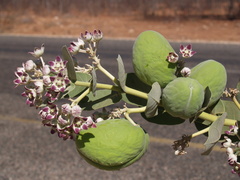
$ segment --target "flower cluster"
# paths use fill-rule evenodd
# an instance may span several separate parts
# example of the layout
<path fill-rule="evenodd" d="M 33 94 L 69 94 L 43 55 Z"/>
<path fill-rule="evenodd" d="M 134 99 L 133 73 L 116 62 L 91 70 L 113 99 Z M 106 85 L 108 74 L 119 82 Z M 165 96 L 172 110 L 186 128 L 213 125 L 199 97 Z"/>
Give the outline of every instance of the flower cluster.
<path fill-rule="evenodd" d="M 175 52 L 170 52 L 168 56 L 167 57 L 167 61 L 171 63 L 178 63 L 180 67 L 179 66 L 178 70 L 176 70 L 180 72 L 175 74 L 180 74 L 180 76 L 185 77 L 191 76 L 190 75 L 191 71 L 190 69 L 186 67 L 182 67 L 180 66 L 181 62 L 180 60 L 179 62 L 179 55 Z M 192 49 L 192 45 L 190 44 L 186 46 L 180 45 L 180 54 L 181 54 L 183 58 L 189 58 L 193 56 L 195 53 L 196 55 L 196 51 L 193 51 Z"/>
<path fill-rule="evenodd" d="M 228 131 L 224 132 L 229 136 L 224 136 L 224 142 L 222 142 L 222 148 L 226 148 L 226 153 L 228 156 L 228 163 L 231 167 L 232 165 L 232 173 L 237 174 L 240 176 L 240 159 L 239 161 L 240 153 L 240 142 L 237 142 L 233 143 L 231 138 L 227 137 L 230 136 L 238 136 L 238 126 L 237 124 L 234 126 L 230 126 Z"/>
<path fill-rule="evenodd" d="M 73 42 L 72 41 L 69 48 L 68 48 L 71 54 L 74 55 L 75 55 L 80 52 L 87 53 L 93 49 L 90 48 L 97 48 L 97 46 L 99 42 L 103 37 L 103 33 L 99 30 L 95 30 L 92 32 L 85 31 L 85 33 L 81 33 L 81 34 L 77 41 Z M 84 48 L 86 44 L 89 44 L 89 47 Z"/>
<path fill-rule="evenodd" d="M 16 77 L 14 81 L 15 86 L 24 85 L 25 90 L 21 95 L 27 98 L 26 104 L 32 107 L 40 108 L 39 114 L 41 118 L 43 125 L 51 127 L 51 133 L 57 132 L 59 137 L 65 139 L 73 139 L 75 135 L 79 133 L 79 131 L 83 129 L 87 129 L 90 127 L 96 127 L 95 123 L 91 117 L 84 117 L 80 115 L 82 111 L 80 106 L 75 104 L 63 104 L 60 108 L 56 105 L 56 101 L 60 99 L 67 88 L 70 84 L 70 81 L 68 77 L 67 69 L 66 65 L 67 61 L 62 60 L 60 56 L 56 56 L 55 60 L 51 61 L 46 65 L 42 57 L 44 53 L 44 45 L 42 45 L 41 48 L 35 48 L 33 52 L 28 53 L 39 59 L 34 62 L 33 60 L 29 60 L 22 64 L 22 67 L 18 67 L 15 73 Z"/>

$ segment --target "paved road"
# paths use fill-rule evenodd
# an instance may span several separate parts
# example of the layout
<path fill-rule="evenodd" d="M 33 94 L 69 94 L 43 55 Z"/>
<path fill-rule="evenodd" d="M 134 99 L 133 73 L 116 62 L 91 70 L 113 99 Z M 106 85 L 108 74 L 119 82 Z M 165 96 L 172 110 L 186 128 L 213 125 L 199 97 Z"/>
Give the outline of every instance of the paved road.
<path fill-rule="evenodd" d="M 199 143 L 204 143 L 205 137 L 201 136 L 193 140 L 194 144 L 188 149 L 188 154 L 184 156 L 175 157 L 171 148 L 172 139 L 178 139 L 183 133 L 188 134 L 192 133 L 196 131 L 195 127 L 187 122 L 176 126 L 158 126 L 147 122 L 141 119 L 139 115 L 132 117 L 152 136 L 149 150 L 141 160 L 131 166 L 120 171 L 109 172 L 96 169 L 87 164 L 84 160 L 79 157 L 72 141 L 63 141 L 54 135 L 50 135 L 48 128 L 42 126 L 38 119 L 37 111 L 26 106 L 23 98 L 19 94 L 24 90 L 20 88 L 15 89 L 13 83 L 15 69 L 25 61 L 32 58 L 27 52 L 32 51 L 34 47 L 45 43 L 46 49 L 44 59 L 53 60 L 56 56 L 61 54 L 60 49 L 63 45 L 67 44 L 75 38 L 54 38 L 34 37 L 0 36 L 0 71 L 1 83 L 0 100 L 2 104 L 0 108 L 0 180 L 38 180 L 88 179 L 93 180 L 97 179 L 136 180 L 147 180 L 163 179 L 170 180 L 185 180 L 236 179 L 237 177 L 229 172 L 230 168 L 227 164 L 227 158 L 224 153 L 218 148 L 209 156 L 202 156 L 200 155 L 203 150 Z M 225 65 L 227 69 L 229 78 L 228 87 L 234 87 L 240 76 L 239 66 L 240 60 L 240 44 L 220 44 L 192 43 L 194 48 L 198 53 L 187 63 L 190 68 L 202 60 L 211 59 L 216 59 Z M 122 56 L 125 66 L 127 72 L 132 72 L 131 57 L 132 40 L 125 40 L 121 41 L 113 40 L 103 40 L 100 47 L 99 52 L 104 67 L 114 74 L 116 74 L 116 58 L 119 53 Z M 179 43 L 171 43 L 176 50 L 179 46 Z M 85 57 L 81 57 L 82 61 L 87 61 Z M 105 77 L 101 77 L 101 81 L 106 81 Z"/>

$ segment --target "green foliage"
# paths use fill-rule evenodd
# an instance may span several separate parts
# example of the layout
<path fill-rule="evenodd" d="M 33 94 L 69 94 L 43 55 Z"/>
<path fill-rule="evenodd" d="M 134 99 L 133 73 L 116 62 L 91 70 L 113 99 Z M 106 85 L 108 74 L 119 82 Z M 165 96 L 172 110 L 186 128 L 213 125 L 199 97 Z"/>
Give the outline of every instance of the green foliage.
<path fill-rule="evenodd" d="M 66 66 L 67 66 L 68 77 L 71 81 L 72 82 L 74 83 L 77 79 L 74 67 L 74 62 L 70 53 L 67 48 L 67 46 L 63 46 L 62 49 L 62 53 L 63 59 L 68 61 Z"/>
<path fill-rule="evenodd" d="M 118 78 L 121 87 L 123 90 L 124 91 L 125 91 L 126 77 L 126 75 L 124 65 L 122 59 L 120 55 L 119 54 L 117 59 L 118 65 L 118 76 L 119 80 Z"/>
<path fill-rule="evenodd" d="M 160 102 L 161 92 L 161 88 L 158 82 L 154 82 L 156 83 L 153 83 L 151 91 L 148 94 L 148 98 L 146 108 L 145 114 L 147 118 L 153 117 L 157 115 L 158 113 L 158 107 Z"/>
<path fill-rule="evenodd" d="M 205 147 L 205 151 L 201 154 L 204 155 L 208 155 L 212 150 L 212 149 L 219 140 L 221 136 L 222 132 L 222 130 L 226 116 L 227 116 L 227 114 L 225 111 L 219 118 L 210 125 L 210 128 L 208 132 L 208 138 L 206 142 L 204 143 Z"/>
<path fill-rule="evenodd" d="M 92 92 L 90 93 L 79 103 L 80 107 L 84 109 L 85 110 L 96 110 L 105 107 L 109 106 L 118 102 L 122 99 L 122 97 L 121 93 L 114 91 L 106 89 L 102 89 L 104 90 L 96 90 L 95 92 L 95 96 Z"/>
<path fill-rule="evenodd" d="M 240 101 L 240 81 L 239 81 L 236 88 L 237 88 L 238 91 L 239 89 L 239 93 L 237 93 L 236 98 L 238 101 L 239 103 Z"/>
<path fill-rule="evenodd" d="M 226 100 L 219 100 L 218 102 L 209 113 L 219 116 L 226 112 L 227 114 L 226 118 L 233 119 L 240 121 L 240 111 L 237 107 L 234 102 Z M 206 120 L 198 119 L 195 121 L 195 125 L 198 130 L 202 130 L 211 125 L 211 122 L 210 122 Z M 223 135 L 226 130 L 229 130 L 229 127 L 224 125 L 221 131 Z M 205 135 L 207 136 L 208 134 L 206 133 Z"/>
<path fill-rule="evenodd" d="M 81 93 L 87 88 L 83 86 L 79 86 L 75 85 L 72 81 L 70 84 L 70 86 L 68 86 L 67 90 L 64 96 L 65 97 L 67 97 L 72 98 L 77 96 L 81 94 Z M 78 73 L 77 71 L 76 76 L 77 81 L 86 82 L 90 82 L 92 80 L 92 76 L 88 74 L 79 72 Z"/>

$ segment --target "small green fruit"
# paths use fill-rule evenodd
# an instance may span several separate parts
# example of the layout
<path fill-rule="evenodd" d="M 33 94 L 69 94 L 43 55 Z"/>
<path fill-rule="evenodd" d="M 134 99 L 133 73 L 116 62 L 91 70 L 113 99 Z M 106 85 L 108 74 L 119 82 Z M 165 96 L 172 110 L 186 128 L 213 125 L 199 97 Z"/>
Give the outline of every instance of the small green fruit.
<path fill-rule="evenodd" d="M 180 77 L 172 81 L 163 89 L 162 102 L 163 106 L 168 113 L 174 117 L 179 117 L 183 119 L 187 119 L 192 117 L 201 109 L 204 99 L 204 90 L 201 84 L 196 80 L 189 78 Z"/>
<path fill-rule="evenodd" d="M 133 64 L 134 70 L 139 79 L 145 83 L 151 86 L 154 82 L 158 82 L 163 89 L 170 81 L 176 78 L 175 74 L 176 70 L 176 63 L 168 63 L 167 58 L 170 52 L 174 52 L 174 50 L 166 39 L 159 33 L 154 31 L 150 31 L 145 31 L 140 34 L 137 38 L 134 44 L 133 49 Z"/>
<path fill-rule="evenodd" d="M 114 119 L 112 120 L 107 120 L 97 123 L 97 128 L 91 128 L 87 130 L 82 130 L 76 139 L 76 143 L 77 149 L 79 153 L 87 162 L 96 167 L 100 169 L 109 170 L 118 170 L 122 168 L 130 165 L 140 159 L 146 151 L 149 143 L 149 136 L 144 131 L 141 127 L 132 125 L 128 120 L 124 119 Z"/>
<path fill-rule="evenodd" d="M 214 60 L 207 60 L 205 61 L 200 63 L 196 66 L 191 69 L 191 72 L 190 77 L 197 80 L 203 87 L 204 89 L 208 86 L 211 92 L 211 100 L 210 98 L 209 106 L 213 105 L 216 101 L 218 101 L 222 94 L 226 86 L 227 80 L 227 75 L 225 67 L 220 63 Z"/>

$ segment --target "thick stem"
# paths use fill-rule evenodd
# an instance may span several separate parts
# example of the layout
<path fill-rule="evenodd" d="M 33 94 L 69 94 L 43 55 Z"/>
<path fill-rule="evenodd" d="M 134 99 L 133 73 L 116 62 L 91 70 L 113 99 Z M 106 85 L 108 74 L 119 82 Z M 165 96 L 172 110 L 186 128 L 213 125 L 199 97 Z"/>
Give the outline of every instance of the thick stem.
<path fill-rule="evenodd" d="M 240 110 L 240 105 L 237 99 L 236 100 L 236 96 L 233 96 L 232 99 L 234 103 L 235 103 L 239 110 Z"/>
<path fill-rule="evenodd" d="M 97 82 L 96 87 L 102 89 L 106 89 L 113 90 L 118 92 L 122 92 L 120 88 L 117 86 L 106 84 L 98 83 Z M 75 84 L 76 86 L 80 86 L 89 87 L 91 86 L 91 83 L 89 82 L 76 81 Z"/>
<path fill-rule="evenodd" d="M 111 80 L 116 84 L 118 85 L 119 83 L 119 81 L 109 72 L 104 68 L 102 67 L 100 63 L 98 63 L 97 66 L 98 69 L 103 73 Z"/>
<path fill-rule="evenodd" d="M 207 112 L 202 112 L 199 116 L 199 118 L 212 122 L 216 121 L 218 118 L 218 116 L 206 113 Z M 224 124 L 226 126 L 228 126 L 235 125 L 237 121 L 232 119 L 227 119 L 226 117 Z"/>
<path fill-rule="evenodd" d="M 193 138 L 197 136 L 201 135 L 209 131 L 210 127 L 208 127 L 206 128 L 191 135 L 192 139 Z"/>
<path fill-rule="evenodd" d="M 90 87 L 84 91 L 79 97 L 72 101 L 72 102 L 71 106 L 75 106 L 76 105 L 86 96 L 91 92 L 91 88 Z"/>
<path fill-rule="evenodd" d="M 125 91 L 128 95 L 129 94 L 145 99 L 148 99 L 148 95 L 147 94 L 137 90 L 127 87 L 126 86 Z M 104 89 L 108 89 L 120 92 L 122 92 L 121 88 L 117 86 L 107 84 L 97 83 L 96 86 L 97 88 Z M 75 85 L 80 86 L 90 87 L 91 83 L 89 82 L 76 81 L 75 84 Z"/>
<path fill-rule="evenodd" d="M 129 113 L 125 112 L 124 115 L 127 120 L 133 125 L 136 126 L 140 126 L 134 122 L 129 115 Z"/>

